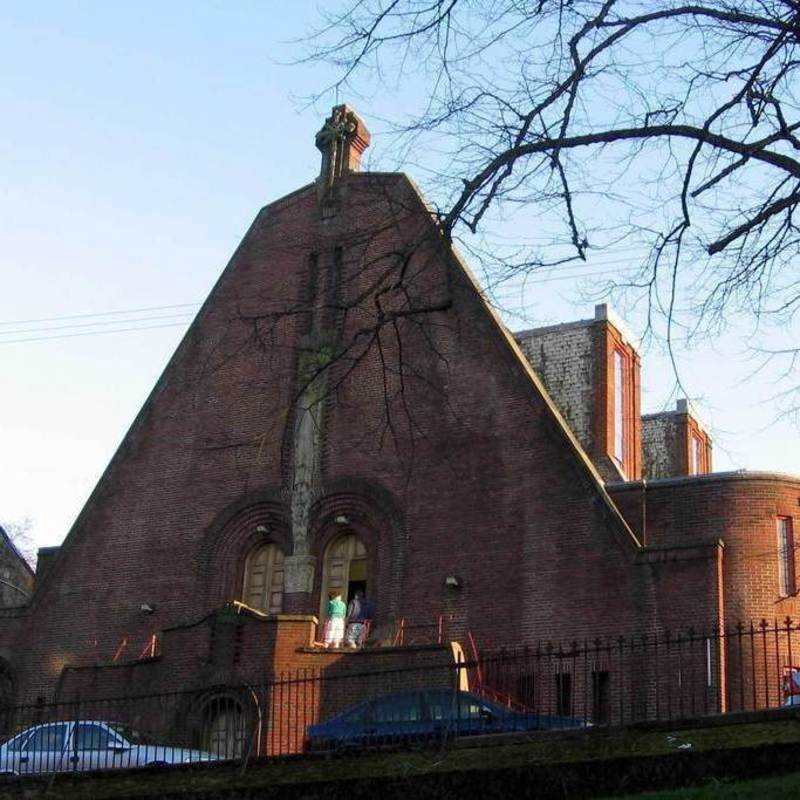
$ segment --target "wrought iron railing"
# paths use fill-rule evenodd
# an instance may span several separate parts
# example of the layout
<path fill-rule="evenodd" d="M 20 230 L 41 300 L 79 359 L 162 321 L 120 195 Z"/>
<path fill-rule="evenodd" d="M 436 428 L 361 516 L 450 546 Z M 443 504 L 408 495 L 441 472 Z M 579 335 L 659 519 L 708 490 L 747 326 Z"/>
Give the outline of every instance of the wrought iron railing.
<path fill-rule="evenodd" d="M 0 709 L 0 728 L 5 742 L 0 749 L 0 771 L 20 774 L 260 758 L 319 749 L 350 750 L 424 741 L 442 742 L 456 737 L 501 732 L 526 733 L 688 718 L 766 708 L 789 708 L 800 700 L 800 626 L 789 619 L 716 628 L 544 643 L 491 652 L 471 651 L 469 659 L 454 663 L 447 648 L 441 648 L 439 662 L 423 666 L 352 670 L 366 659 L 340 660 L 326 671 L 306 669 L 283 673 L 260 685 L 214 686 L 188 691 L 99 698 L 79 697 L 52 703 L 39 702 Z"/>

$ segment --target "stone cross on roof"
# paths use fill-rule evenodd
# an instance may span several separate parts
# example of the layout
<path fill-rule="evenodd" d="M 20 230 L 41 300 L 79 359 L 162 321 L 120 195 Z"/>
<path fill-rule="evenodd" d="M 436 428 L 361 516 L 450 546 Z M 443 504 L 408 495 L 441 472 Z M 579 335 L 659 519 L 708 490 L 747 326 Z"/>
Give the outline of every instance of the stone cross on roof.
<path fill-rule="evenodd" d="M 326 120 L 321 130 L 316 134 L 315 143 L 322 154 L 321 167 L 319 179 L 321 194 L 326 194 L 332 187 L 337 178 L 347 172 L 354 172 L 360 170 L 361 156 L 370 143 L 370 134 L 360 117 L 346 105 L 338 105 L 333 107 L 331 115 Z"/>

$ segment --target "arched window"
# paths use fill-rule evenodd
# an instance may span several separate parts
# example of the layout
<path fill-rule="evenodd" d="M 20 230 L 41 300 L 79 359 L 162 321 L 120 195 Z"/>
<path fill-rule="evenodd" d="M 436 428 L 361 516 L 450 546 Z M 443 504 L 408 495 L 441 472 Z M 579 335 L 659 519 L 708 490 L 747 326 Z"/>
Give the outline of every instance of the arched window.
<path fill-rule="evenodd" d="M 280 613 L 282 608 L 284 581 L 284 553 L 276 544 L 270 544 L 257 546 L 249 555 L 245 567 L 243 602 L 247 605 L 261 610 L 268 613 Z"/>
<path fill-rule="evenodd" d="M 330 592 L 336 590 L 340 591 L 344 601 L 348 602 L 357 590 L 367 591 L 367 551 L 361 539 L 354 532 L 346 532 L 334 539 L 328 546 L 324 554 L 320 608 L 320 620 L 326 617 L 327 604 Z"/>

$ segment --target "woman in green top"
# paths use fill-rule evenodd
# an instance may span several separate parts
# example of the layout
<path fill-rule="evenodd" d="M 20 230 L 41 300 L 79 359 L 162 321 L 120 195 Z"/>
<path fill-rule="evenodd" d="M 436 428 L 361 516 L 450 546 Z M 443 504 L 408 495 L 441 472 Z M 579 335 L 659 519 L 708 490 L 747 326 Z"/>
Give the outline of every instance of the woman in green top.
<path fill-rule="evenodd" d="M 333 647 L 340 647 L 344 636 L 345 628 L 345 619 L 347 607 L 342 598 L 341 593 L 337 592 L 331 592 L 329 601 L 327 607 L 327 619 L 325 629 L 324 644 L 326 648 Z"/>

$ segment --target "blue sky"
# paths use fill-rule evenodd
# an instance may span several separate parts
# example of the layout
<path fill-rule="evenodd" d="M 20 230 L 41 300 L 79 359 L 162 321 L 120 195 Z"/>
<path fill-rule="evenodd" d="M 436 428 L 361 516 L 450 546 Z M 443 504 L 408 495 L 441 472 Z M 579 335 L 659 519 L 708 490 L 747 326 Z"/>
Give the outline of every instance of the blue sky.
<path fill-rule="evenodd" d="M 0 4 L 0 278 L 0 365 L 4 382 L 0 394 L 0 519 L 33 518 L 36 545 L 60 543 L 190 320 L 260 207 L 314 178 L 319 164 L 312 138 L 334 98 L 330 95 L 314 108 L 301 100 L 332 82 L 328 68 L 289 63 L 301 52 L 296 43 L 317 17 L 313 2 L 175 2 Z M 744 327 L 712 342 L 699 343 L 685 358 L 685 378 L 714 437 L 717 469 L 745 467 L 800 472 L 796 430 L 786 422 L 773 423 L 777 407 L 767 400 L 779 388 L 759 378 L 747 378 L 753 366 L 743 359 L 747 334 Z M 385 91 L 352 100 L 373 132 L 370 166 L 394 169 L 397 160 L 382 120 L 412 109 L 426 91 L 422 84 L 394 93 Z M 558 280 L 534 284 L 526 295 L 530 314 L 542 324 L 593 315 L 591 305 L 579 296 L 575 280 Z M 644 354 L 644 408 L 655 411 L 672 404 L 670 366 L 659 353 Z M 601 255 L 595 268 L 616 269 L 615 258 Z M 635 333 L 641 322 L 634 312 L 628 324 Z M 427 177 L 409 170 L 425 188 Z"/>

